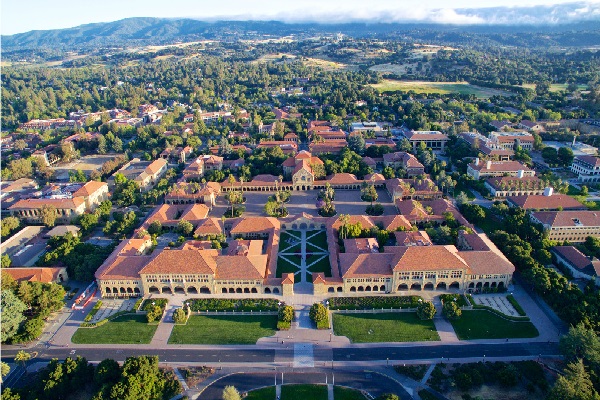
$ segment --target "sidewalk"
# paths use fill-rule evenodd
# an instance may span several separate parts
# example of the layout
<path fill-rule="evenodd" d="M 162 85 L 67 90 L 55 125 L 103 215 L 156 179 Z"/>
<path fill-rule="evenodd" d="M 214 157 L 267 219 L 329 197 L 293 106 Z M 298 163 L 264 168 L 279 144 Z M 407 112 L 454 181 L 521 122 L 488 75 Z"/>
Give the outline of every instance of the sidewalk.
<path fill-rule="evenodd" d="M 440 341 L 444 343 L 453 342 L 460 342 L 451 323 L 443 317 L 442 310 L 442 305 L 441 301 L 438 296 L 434 301 L 434 303 L 436 310 L 436 314 L 433 319 L 434 324 L 440 338 Z"/>

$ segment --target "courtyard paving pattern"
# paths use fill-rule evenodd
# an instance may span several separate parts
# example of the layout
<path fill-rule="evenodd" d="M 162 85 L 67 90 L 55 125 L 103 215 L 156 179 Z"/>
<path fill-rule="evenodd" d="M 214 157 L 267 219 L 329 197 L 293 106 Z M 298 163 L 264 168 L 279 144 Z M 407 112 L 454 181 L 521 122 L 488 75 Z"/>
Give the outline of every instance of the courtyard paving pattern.
<path fill-rule="evenodd" d="M 507 299 L 505 295 L 489 294 L 491 295 L 473 295 L 472 297 L 476 304 L 490 307 L 506 315 L 513 316 L 519 316 L 518 312 L 514 308 Z"/>
<path fill-rule="evenodd" d="M 297 283 L 301 283 L 312 282 L 312 274 L 311 267 L 315 267 L 319 266 L 318 271 L 325 269 L 325 274 L 330 277 L 330 270 L 327 272 L 327 267 L 323 268 L 324 259 L 328 263 L 328 258 L 329 254 L 326 245 L 321 244 L 317 237 L 323 233 L 323 231 L 308 231 L 302 230 L 300 231 L 287 231 L 282 234 L 282 239 L 280 247 L 277 276 L 281 276 L 282 272 L 289 272 L 289 266 L 295 267 L 297 271 L 293 271 L 295 275 Z"/>

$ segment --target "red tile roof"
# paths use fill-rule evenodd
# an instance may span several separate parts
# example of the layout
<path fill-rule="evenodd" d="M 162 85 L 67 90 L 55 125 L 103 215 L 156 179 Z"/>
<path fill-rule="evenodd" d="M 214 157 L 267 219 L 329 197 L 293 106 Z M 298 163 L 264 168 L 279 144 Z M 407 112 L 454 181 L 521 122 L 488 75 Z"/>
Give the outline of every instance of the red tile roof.
<path fill-rule="evenodd" d="M 157 254 L 139 273 L 142 274 L 202 274 L 211 275 L 215 273 L 217 265 L 215 259 L 219 253 L 215 250 L 177 250 L 165 249 Z"/>
<path fill-rule="evenodd" d="M 19 282 L 23 281 L 49 283 L 55 282 L 59 280 L 59 274 L 63 272 L 64 268 L 53 267 L 35 268 L 27 268 L 14 267 L 10 268 L 2 268 L 2 272 L 8 274 L 15 280 Z M 65 280 L 68 277 L 64 276 Z"/>
<path fill-rule="evenodd" d="M 578 226 L 595 227 L 600 227 L 600 212 L 594 211 L 540 211 L 530 214 L 544 225 L 548 225 L 552 227 L 574 227 Z"/>
<path fill-rule="evenodd" d="M 69 209 L 74 210 L 86 202 L 82 197 L 76 197 L 71 199 L 46 199 L 42 198 L 30 199 L 26 199 L 20 200 L 16 203 L 9 207 L 10 210 L 21 209 L 40 209 L 43 205 L 53 206 L 58 209 Z"/>
<path fill-rule="evenodd" d="M 507 198 L 507 201 L 517 206 L 528 210 L 535 209 L 543 209 L 552 210 L 561 208 L 567 210 L 577 210 L 588 209 L 584 205 L 570 196 L 563 194 L 555 194 L 550 196 L 540 195 L 528 195 L 512 196 Z"/>

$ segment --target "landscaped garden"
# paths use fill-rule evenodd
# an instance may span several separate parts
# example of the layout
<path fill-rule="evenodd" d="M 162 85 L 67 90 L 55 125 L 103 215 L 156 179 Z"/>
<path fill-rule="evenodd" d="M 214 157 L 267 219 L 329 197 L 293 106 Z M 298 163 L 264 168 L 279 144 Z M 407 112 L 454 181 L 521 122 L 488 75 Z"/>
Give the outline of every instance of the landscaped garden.
<path fill-rule="evenodd" d="M 329 260 L 329 256 L 325 255 L 327 256 L 321 256 L 322 258 L 314 264 L 309 267 L 308 270 L 313 273 L 322 272 L 324 273 L 326 277 L 331 277 L 331 268 Z M 308 266 L 308 261 L 307 264 Z"/>
<path fill-rule="evenodd" d="M 277 264 L 276 277 L 280 278 L 284 273 L 295 273 L 299 271 L 299 267 L 280 256 L 279 256 L 277 260 Z M 297 262 L 300 263 L 300 261 Z M 289 256 L 292 257 L 294 256 Z"/>
<path fill-rule="evenodd" d="M 258 339 L 262 337 L 272 336 L 275 332 L 277 328 L 277 315 L 234 315 L 224 316 L 202 315 L 192 315 L 189 319 L 186 325 L 175 325 L 169 340 L 169 344 L 255 344 Z"/>
<path fill-rule="evenodd" d="M 148 324 L 146 315 L 140 314 L 125 314 L 117 317 L 99 326 L 91 328 L 80 327 L 75 333 L 71 339 L 73 343 L 80 344 L 146 344 L 150 343 L 158 325 Z"/>
<path fill-rule="evenodd" d="M 296 237 L 301 237 L 300 232 L 292 231 L 285 231 L 287 232 L 282 232 L 280 236 L 279 249 L 280 252 L 293 253 L 297 252 L 301 250 L 301 241 Z"/>
<path fill-rule="evenodd" d="M 281 388 L 281 398 L 288 400 L 327 400 L 327 387 L 324 385 L 315 385 L 301 384 L 295 385 L 283 385 Z M 365 398 L 360 391 L 344 387 L 334 386 L 334 396 L 335 400 L 364 400 Z M 271 400 L 275 398 L 276 391 L 274 386 L 271 386 L 247 392 L 246 400 Z"/>
<path fill-rule="evenodd" d="M 422 320 L 417 317 L 416 313 L 410 312 L 393 312 L 389 313 L 376 313 L 354 314 L 333 313 L 333 327 L 335 335 L 348 337 L 352 343 L 385 342 L 403 342 L 426 341 L 435 341 L 440 340 L 432 320 Z"/>
<path fill-rule="evenodd" d="M 489 339 L 520 338 L 531 338 L 539 336 L 539 332 L 531 322 L 527 321 L 513 321 L 489 311 L 485 310 L 463 310 L 461 315 L 458 319 L 450 320 L 457 335 L 460 340 Z"/>
<path fill-rule="evenodd" d="M 260 299 L 225 299 L 209 298 L 207 299 L 195 299 L 191 300 L 189 305 L 192 311 L 196 312 L 201 311 L 277 311 L 282 303 L 280 300 L 268 298 Z"/>
<path fill-rule="evenodd" d="M 328 248 L 326 232 L 324 231 L 319 231 L 319 233 L 311 237 L 316 231 L 307 231 L 306 233 L 307 239 L 307 243 L 318 247 L 322 249 L 326 249 Z M 311 249 L 307 249 L 308 252 Z"/>

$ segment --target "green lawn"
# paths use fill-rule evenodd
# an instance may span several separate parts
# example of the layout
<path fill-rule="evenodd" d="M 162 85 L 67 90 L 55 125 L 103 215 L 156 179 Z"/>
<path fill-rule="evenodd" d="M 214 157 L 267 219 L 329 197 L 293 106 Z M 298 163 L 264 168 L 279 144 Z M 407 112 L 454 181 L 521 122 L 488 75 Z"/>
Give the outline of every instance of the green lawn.
<path fill-rule="evenodd" d="M 298 271 L 299 269 L 297 266 L 289 262 L 285 259 L 281 257 L 278 257 L 277 264 L 276 277 L 280 278 L 281 277 L 283 273 L 294 273 Z M 288 258 L 293 259 L 298 257 L 292 256 L 288 256 Z M 300 260 L 298 260 L 298 263 L 300 263 Z"/>
<path fill-rule="evenodd" d="M 308 268 L 309 271 L 314 273 L 315 272 L 323 272 L 327 278 L 332 276 L 331 271 L 331 267 L 328 256 L 325 256 L 319 261 Z"/>
<path fill-rule="evenodd" d="M 359 391 L 352 389 L 338 386 L 334 386 L 334 400 L 364 400 L 365 398 Z"/>
<path fill-rule="evenodd" d="M 142 314 L 126 314 L 109 321 L 103 325 L 95 328 L 79 328 L 75 333 L 71 339 L 73 343 L 80 344 L 146 344 L 150 343 L 158 325 L 151 325 L 146 322 L 146 316 Z"/>
<path fill-rule="evenodd" d="M 451 321 L 459 340 L 490 339 L 519 338 L 531 338 L 539 336 L 539 332 L 531 322 L 525 321 L 511 321 L 504 319 L 497 315 L 486 310 L 463 310 L 460 319 Z"/>
<path fill-rule="evenodd" d="M 189 319 L 186 325 L 175 325 L 169 340 L 169 344 L 255 344 L 258 339 L 262 337 L 271 336 L 275 333 L 277 324 L 277 315 L 250 315 L 222 316 L 192 315 Z"/>
<path fill-rule="evenodd" d="M 280 236 L 279 249 L 280 252 L 286 252 L 293 253 L 297 251 L 300 251 L 301 247 L 300 243 L 295 244 L 291 244 L 286 241 L 291 240 L 297 240 L 296 237 L 292 236 L 286 232 L 282 232 Z M 298 234 L 298 237 L 300 237 L 299 232 L 291 231 L 294 233 Z"/>
<path fill-rule="evenodd" d="M 308 239 L 307 238 L 307 243 L 317 246 L 326 250 L 328 246 L 327 245 L 327 239 L 326 232 L 324 231 L 319 231 L 321 232 L 312 237 Z M 307 237 L 314 233 L 316 231 L 308 231 L 307 233 Z"/>
<path fill-rule="evenodd" d="M 403 342 L 426 341 L 436 341 L 440 340 L 432 320 L 421 320 L 412 312 L 402 312 L 400 313 L 378 313 L 356 314 L 347 314 L 333 313 L 333 326 L 335 334 L 348 337 L 352 343 L 385 342 Z"/>
<path fill-rule="evenodd" d="M 272 387 L 268 387 L 260 389 L 250 391 L 245 398 L 245 400 L 271 400 L 275 399 L 276 391 L 274 386 L 270 386 Z"/>
<path fill-rule="evenodd" d="M 504 96 L 512 94 L 510 92 L 489 88 L 472 85 L 466 82 L 443 82 L 421 81 L 402 81 L 398 80 L 385 79 L 380 83 L 370 85 L 381 92 L 392 91 L 413 91 L 417 93 L 421 93 L 434 94 L 432 93 L 443 94 L 455 93 L 464 94 L 472 94 L 480 98 L 488 98 L 494 95 L 500 95 Z"/>
<path fill-rule="evenodd" d="M 310 385 L 306 384 L 302 385 L 286 385 L 284 384 L 281 388 L 281 398 L 287 400 L 326 400 L 328 396 L 327 395 L 327 387 L 324 385 Z"/>

